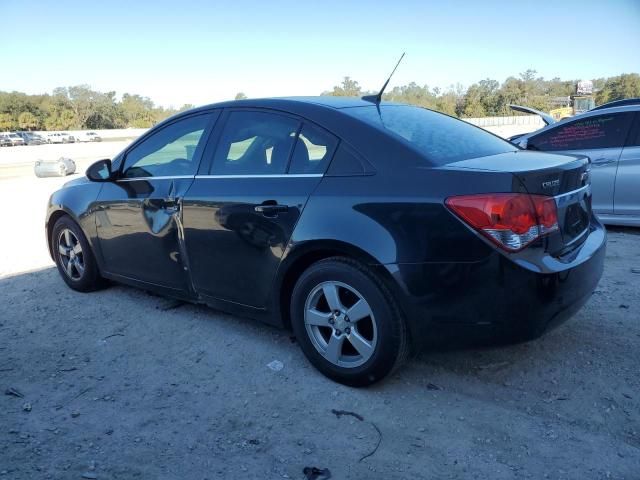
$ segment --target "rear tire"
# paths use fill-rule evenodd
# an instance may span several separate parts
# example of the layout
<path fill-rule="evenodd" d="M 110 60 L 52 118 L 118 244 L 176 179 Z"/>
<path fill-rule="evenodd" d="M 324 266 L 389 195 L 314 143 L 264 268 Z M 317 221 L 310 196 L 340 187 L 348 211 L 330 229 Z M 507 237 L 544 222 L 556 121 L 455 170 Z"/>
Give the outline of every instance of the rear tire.
<path fill-rule="evenodd" d="M 100 275 L 94 255 L 88 242 L 81 228 L 68 216 L 64 216 L 56 221 L 52 231 L 51 241 L 55 262 L 59 272 L 65 282 L 72 289 L 83 292 L 94 291 L 104 286 L 104 282 Z"/>
<path fill-rule="evenodd" d="M 301 276 L 294 287 L 291 303 L 291 316 L 293 330 L 304 353 L 312 364 L 322 373 L 333 380 L 346 385 L 360 387 L 372 384 L 385 378 L 404 362 L 409 353 L 409 339 L 405 321 L 392 295 L 380 279 L 364 265 L 345 257 L 332 257 L 313 264 Z"/>

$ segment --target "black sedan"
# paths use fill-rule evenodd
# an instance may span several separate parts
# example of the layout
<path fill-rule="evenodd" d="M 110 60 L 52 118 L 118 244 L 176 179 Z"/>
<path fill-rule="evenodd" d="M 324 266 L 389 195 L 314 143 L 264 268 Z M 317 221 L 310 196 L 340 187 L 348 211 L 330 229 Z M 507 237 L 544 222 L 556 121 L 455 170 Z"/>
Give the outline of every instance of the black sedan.
<path fill-rule="evenodd" d="M 357 99 L 323 97 L 233 101 L 186 111 L 157 125 L 113 159 L 100 161 L 88 168 L 87 178 L 73 180 L 51 196 L 45 222 L 50 251 L 65 282 L 72 288 L 84 292 L 100 288 L 108 279 L 292 328 L 306 356 L 324 374 L 347 385 L 369 385 L 392 372 L 422 340 L 465 331 L 529 339 L 571 316 L 586 302 L 602 275 L 606 232 L 592 213 L 588 159 L 523 151 L 508 142 L 454 118 L 417 107 Z"/>

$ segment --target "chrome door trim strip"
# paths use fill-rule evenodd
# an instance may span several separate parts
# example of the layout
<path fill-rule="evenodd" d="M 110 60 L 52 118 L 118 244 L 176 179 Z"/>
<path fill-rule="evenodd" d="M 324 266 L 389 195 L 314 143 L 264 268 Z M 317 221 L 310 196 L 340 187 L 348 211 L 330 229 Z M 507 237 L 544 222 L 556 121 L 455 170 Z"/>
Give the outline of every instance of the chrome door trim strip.
<path fill-rule="evenodd" d="M 262 174 L 264 175 L 255 174 L 241 175 L 232 174 L 228 175 L 196 175 L 195 179 L 221 179 L 254 178 L 318 178 L 323 177 L 323 174 Z"/>
<path fill-rule="evenodd" d="M 146 181 L 153 180 L 182 179 L 216 179 L 261 178 L 319 178 L 324 176 L 324 174 L 265 174 L 261 175 L 257 174 L 248 174 L 244 175 L 234 174 L 228 175 L 190 175 L 168 176 L 152 176 L 142 177 L 120 178 L 115 181 L 118 182 Z"/>
<path fill-rule="evenodd" d="M 140 177 L 122 178 L 116 179 L 116 182 L 121 182 L 142 181 L 157 180 L 180 179 L 193 179 L 195 175 L 182 175 L 178 176 L 155 176 Z"/>

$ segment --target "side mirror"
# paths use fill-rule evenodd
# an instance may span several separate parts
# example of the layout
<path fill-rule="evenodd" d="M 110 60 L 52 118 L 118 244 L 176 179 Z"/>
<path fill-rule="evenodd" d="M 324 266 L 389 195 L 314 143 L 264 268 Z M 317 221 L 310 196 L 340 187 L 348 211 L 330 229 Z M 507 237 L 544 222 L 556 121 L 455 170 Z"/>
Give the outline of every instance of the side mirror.
<path fill-rule="evenodd" d="M 104 159 L 98 161 L 94 163 L 87 169 L 86 174 L 87 178 L 91 181 L 98 182 L 107 182 L 113 180 L 114 176 L 114 172 L 112 170 L 112 164 L 110 159 Z"/>

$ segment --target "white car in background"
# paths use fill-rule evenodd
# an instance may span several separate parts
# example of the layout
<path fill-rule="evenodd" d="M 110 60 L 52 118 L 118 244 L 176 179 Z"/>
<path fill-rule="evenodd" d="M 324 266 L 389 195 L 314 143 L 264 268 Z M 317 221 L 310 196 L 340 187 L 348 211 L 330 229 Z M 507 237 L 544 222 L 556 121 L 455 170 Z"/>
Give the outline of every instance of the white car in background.
<path fill-rule="evenodd" d="M 74 132 L 73 135 L 75 138 L 77 142 L 101 142 L 102 138 L 95 132 L 91 131 L 87 132 Z"/>
<path fill-rule="evenodd" d="M 75 143 L 75 137 L 66 132 L 53 132 L 51 133 L 47 133 L 45 137 L 47 143 Z"/>
<path fill-rule="evenodd" d="M 76 141 L 76 140 L 75 136 L 67 132 L 61 132 L 61 134 L 63 137 L 64 138 L 64 142 L 62 143 L 75 143 Z"/>

